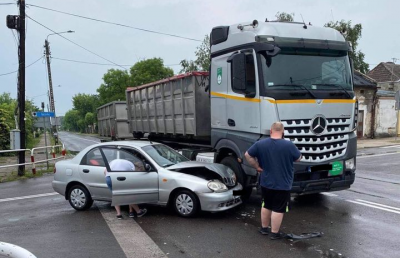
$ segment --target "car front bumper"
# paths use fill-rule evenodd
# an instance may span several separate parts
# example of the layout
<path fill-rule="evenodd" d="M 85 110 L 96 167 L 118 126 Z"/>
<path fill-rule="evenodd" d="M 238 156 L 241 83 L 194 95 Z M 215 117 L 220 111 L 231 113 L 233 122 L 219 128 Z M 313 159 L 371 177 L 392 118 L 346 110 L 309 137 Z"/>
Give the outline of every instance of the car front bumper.
<path fill-rule="evenodd" d="M 240 191 L 243 189 L 242 185 L 238 183 L 238 185 L 231 189 L 225 192 L 217 193 L 213 192 L 207 193 L 196 193 L 200 201 L 201 208 L 203 211 L 216 212 L 224 211 L 230 209 L 239 205 L 243 202 L 240 196 L 235 196 L 233 195 L 233 191 Z"/>

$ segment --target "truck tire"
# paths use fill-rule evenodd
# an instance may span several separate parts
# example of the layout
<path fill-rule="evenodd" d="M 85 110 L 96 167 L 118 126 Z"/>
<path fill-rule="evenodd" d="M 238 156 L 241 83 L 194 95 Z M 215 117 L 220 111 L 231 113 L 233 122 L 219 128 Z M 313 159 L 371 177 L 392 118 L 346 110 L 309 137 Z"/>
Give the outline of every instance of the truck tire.
<path fill-rule="evenodd" d="M 242 200 L 246 200 L 250 198 L 253 188 L 245 185 L 246 180 L 246 176 L 241 166 L 235 157 L 229 156 L 224 158 L 223 158 L 220 163 L 227 166 L 233 170 L 236 176 L 238 182 L 243 186 L 243 190 L 244 194 L 242 196 Z"/>
<path fill-rule="evenodd" d="M 143 138 L 144 134 L 141 132 L 134 132 L 133 135 L 134 139 L 139 139 Z"/>

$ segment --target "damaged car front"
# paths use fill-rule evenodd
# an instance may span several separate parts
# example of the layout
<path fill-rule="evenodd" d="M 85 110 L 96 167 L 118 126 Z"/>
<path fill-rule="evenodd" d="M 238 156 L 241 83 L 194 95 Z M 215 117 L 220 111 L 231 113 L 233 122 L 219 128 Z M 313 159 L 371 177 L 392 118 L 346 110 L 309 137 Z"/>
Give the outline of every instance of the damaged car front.
<path fill-rule="evenodd" d="M 211 212 L 218 212 L 227 210 L 237 206 L 242 203 L 240 196 L 234 194 L 235 191 L 241 192 L 243 186 L 237 182 L 234 172 L 229 168 L 221 164 L 191 161 L 174 150 L 162 144 L 153 144 L 142 148 L 145 153 L 158 165 L 159 183 L 159 204 L 166 205 L 173 205 L 177 213 L 183 216 L 192 216 L 197 210 L 201 210 Z"/>

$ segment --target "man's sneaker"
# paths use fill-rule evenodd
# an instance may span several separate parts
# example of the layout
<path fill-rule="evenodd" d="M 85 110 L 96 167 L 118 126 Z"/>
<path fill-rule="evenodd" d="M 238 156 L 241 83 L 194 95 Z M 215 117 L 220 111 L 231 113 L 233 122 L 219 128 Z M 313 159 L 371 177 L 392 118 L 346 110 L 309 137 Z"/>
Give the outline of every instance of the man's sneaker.
<path fill-rule="evenodd" d="M 132 212 L 130 212 L 129 215 L 130 218 L 134 218 L 135 216 L 136 215 Z"/>
<path fill-rule="evenodd" d="M 143 208 L 145 209 L 141 209 L 137 214 L 137 217 L 141 217 L 145 215 L 147 213 L 147 209 Z"/>
<path fill-rule="evenodd" d="M 259 232 L 263 235 L 267 235 L 271 232 L 271 228 L 269 227 L 261 227 L 259 230 Z"/>
<path fill-rule="evenodd" d="M 286 237 L 286 234 L 282 232 L 274 233 L 271 232 L 271 234 L 270 239 L 273 240 L 281 239 Z"/>
<path fill-rule="evenodd" d="M 116 216 L 118 220 L 122 220 L 123 216 L 122 218 L 122 215 L 118 215 Z"/>

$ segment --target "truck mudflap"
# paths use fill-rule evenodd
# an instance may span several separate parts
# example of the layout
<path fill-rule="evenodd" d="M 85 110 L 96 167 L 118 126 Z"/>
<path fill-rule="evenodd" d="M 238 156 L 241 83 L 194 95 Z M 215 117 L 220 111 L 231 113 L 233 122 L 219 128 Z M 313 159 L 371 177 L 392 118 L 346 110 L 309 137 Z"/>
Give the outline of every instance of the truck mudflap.
<path fill-rule="evenodd" d="M 299 194 L 307 194 L 323 192 L 332 191 L 337 191 L 347 189 L 354 183 L 355 178 L 355 174 L 353 173 L 344 176 L 339 180 L 336 178 L 323 179 L 297 182 L 294 182 L 291 192 Z"/>

